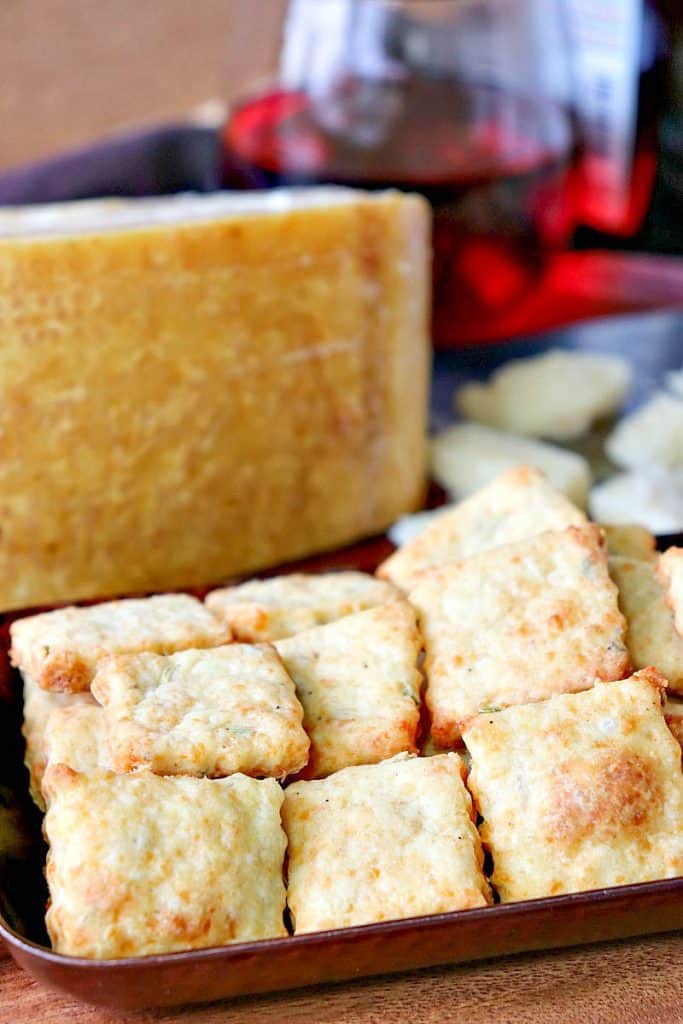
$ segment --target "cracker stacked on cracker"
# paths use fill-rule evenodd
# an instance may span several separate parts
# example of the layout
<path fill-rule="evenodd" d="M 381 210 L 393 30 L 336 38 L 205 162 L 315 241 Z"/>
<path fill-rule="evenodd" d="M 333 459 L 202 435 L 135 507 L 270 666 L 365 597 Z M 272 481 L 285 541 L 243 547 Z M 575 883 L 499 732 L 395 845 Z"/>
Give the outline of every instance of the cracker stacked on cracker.
<path fill-rule="evenodd" d="M 25 678 L 25 733 L 33 794 L 49 805 L 45 822 L 51 902 L 47 922 L 55 950 L 86 956 L 113 957 L 284 935 L 347 925 L 485 906 L 495 898 L 507 901 L 683 874 L 683 776 L 676 734 L 683 735 L 683 639 L 682 550 L 657 558 L 651 536 L 637 527 L 602 531 L 534 469 L 518 466 L 435 520 L 378 568 L 377 578 L 354 572 L 274 577 L 213 591 L 204 603 L 178 595 L 60 610 L 16 621 L 12 629 L 12 656 Z M 483 848 L 489 848 L 494 866 L 490 881 L 483 870 Z"/>

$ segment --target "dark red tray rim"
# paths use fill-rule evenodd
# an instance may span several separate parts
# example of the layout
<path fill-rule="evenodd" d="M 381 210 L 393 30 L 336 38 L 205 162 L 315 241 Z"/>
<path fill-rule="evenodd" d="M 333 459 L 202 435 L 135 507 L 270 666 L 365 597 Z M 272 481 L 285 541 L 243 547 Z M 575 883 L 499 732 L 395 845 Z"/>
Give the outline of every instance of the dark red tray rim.
<path fill-rule="evenodd" d="M 666 895 L 683 897 L 683 875 L 668 878 L 493 905 L 479 908 L 398 919 L 289 936 L 165 953 L 112 959 L 83 958 L 58 953 L 23 937 L 8 925 L 0 914 L 0 935 L 10 946 L 50 963 L 75 969 L 95 970 L 104 967 L 124 970 L 171 963 L 233 959 L 303 947 L 317 948 L 331 942 L 346 944 L 368 937 L 382 937 L 441 928 L 445 925 L 453 925 L 484 921 L 495 915 L 499 919 L 506 916 L 513 920 L 535 915 L 544 909 L 559 913 L 584 908 L 591 910 L 629 899 L 635 901 L 651 896 Z M 683 928 L 683 901 L 681 924 Z"/>

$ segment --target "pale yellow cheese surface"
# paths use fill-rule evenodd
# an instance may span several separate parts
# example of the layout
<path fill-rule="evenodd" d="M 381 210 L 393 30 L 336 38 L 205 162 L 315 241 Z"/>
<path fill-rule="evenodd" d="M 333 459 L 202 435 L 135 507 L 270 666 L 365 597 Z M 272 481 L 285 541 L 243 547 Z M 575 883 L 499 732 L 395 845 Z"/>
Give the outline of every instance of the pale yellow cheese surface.
<path fill-rule="evenodd" d="M 422 198 L 394 193 L 348 193 L 343 201 L 278 202 L 278 195 L 252 200 L 249 212 L 216 209 L 214 197 L 207 197 L 206 215 L 159 224 L 143 210 L 113 231 L 105 208 L 88 230 L 88 214 L 75 218 L 71 236 L 68 210 L 56 235 L 34 223 L 28 234 L 0 237 L 0 435 L 3 444 L 0 465 L 0 611 L 45 603 L 205 584 L 353 541 L 379 531 L 421 503 L 424 489 L 428 358 L 429 209 Z"/>

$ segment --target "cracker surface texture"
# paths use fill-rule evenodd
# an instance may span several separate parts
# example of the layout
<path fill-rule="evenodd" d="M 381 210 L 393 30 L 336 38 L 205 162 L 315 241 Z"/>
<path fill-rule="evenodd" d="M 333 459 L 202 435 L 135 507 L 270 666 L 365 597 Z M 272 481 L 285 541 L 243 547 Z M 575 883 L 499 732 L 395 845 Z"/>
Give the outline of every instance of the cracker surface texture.
<path fill-rule="evenodd" d="M 683 875 L 683 774 L 681 770 L 681 749 L 667 727 L 661 705 L 664 678 L 652 668 L 621 682 L 600 683 L 585 693 L 556 696 L 545 702 L 481 715 L 469 722 L 463 736 L 473 759 L 468 784 L 484 822 L 480 829 L 483 843 L 491 850 L 494 866 L 492 881 L 503 902 L 536 898 Z"/>
<path fill-rule="evenodd" d="M 249 775 L 282 778 L 303 768 L 308 758 L 309 740 L 302 726 L 303 712 L 292 681 L 271 645 L 232 644 L 207 650 L 191 650 L 163 656 L 148 653 L 112 658 L 104 662 L 93 684 L 93 694 L 104 707 L 108 745 L 113 766 L 119 773 L 146 767 L 158 774 L 220 777 L 240 771 Z"/>
<path fill-rule="evenodd" d="M 674 616 L 674 620 L 677 632 L 683 637 L 683 548 L 671 547 L 661 555 L 658 562 L 657 573 L 659 579 L 665 590 L 667 602 Z"/>
<path fill-rule="evenodd" d="M 609 556 L 621 556 L 646 561 L 655 561 L 657 557 L 656 544 L 656 539 L 651 532 L 644 527 L 636 524 L 620 524 L 600 523 L 601 528 L 605 536 Z"/>
<path fill-rule="evenodd" d="M 29 675 L 23 674 L 23 717 L 22 732 L 25 742 L 25 764 L 29 773 L 29 787 L 32 799 L 44 811 L 44 800 L 42 794 L 42 783 L 47 761 L 46 733 L 49 720 L 53 712 L 59 709 L 82 705 L 94 705 L 95 701 L 90 692 L 76 693 L 53 693 L 43 690 Z"/>
<path fill-rule="evenodd" d="M 349 767 L 321 781 L 297 782 L 286 789 L 283 820 L 288 837 L 289 868 L 288 901 L 297 934 L 366 923 L 485 906 L 491 899 L 481 868 L 481 847 L 471 816 L 471 802 L 461 778 L 462 765 L 456 754 L 425 758 L 400 757 L 372 766 Z"/>
<path fill-rule="evenodd" d="M 617 589 L 608 574 L 604 539 L 596 525 L 551 533 L 485 552 L 464 561 L 428 571 L 408 596 L 417 609 L 425 642 L 426 701 L 432 716 L 432 736 L 437 744 L 448 747 L 458 742 L 464 722 L 483 709 L 540 701 L 555 693 L 578 691 L 592 686 L 595 678 L 618 679 L 628 671 L 630 663 L 625 643 L 625 621 L 617 606 Z"/>
<path fill-rule="evenodd" d="M 43 787 L 44 796 L 50 796 L 50 778 L 52 765 L 66 766 L 73 771 L 85 775 L 93 775 L 101 771 L 113 771 L 107 745 L 104 713 L 101 707 L 94 702 L 56 709 L 50 716 L 45 731 L 46 766 Z"/>
<path fill-rule="evenodd" d="M 627 644 L 633 665 L 637 670 L 655 666 L 666 677 L 670 690 L 683 694 L 683 637 L 676 631 L 673 614 L 666 600 L 666 594 L 656 575 L 656 563 L 623 557 L 612 557 L 609 561 L 609 571 L 619 590 L 619 606 L 627 621 Z"/>
<path fill-rule="evenodd" d="M 144 598 L 101 603 L 87 607 L 68 607 L 16 620 L 11 627 L 11 658 L 13 663 L 45 689 L 60 692 L 76 692 L 89 690 L 99 664 L 107 656 L 147 651 L 168 653 L 189 648 L 205 648 L 227 643 L 230 639 L 230 629 L 214 617 L 196 598 L 182 594 L 168 594 Z"/>
<path fill-rule="evenodd" d="M 348 615 L 394 600 L 400 596 L 400 592 L 390 584 L 361 572 L 345 571 L 316 574 L 295 574 L 283 575 L 264 580 L 251 580 L 233 587 L 223 588 L 210 592 L 205 599 L 206 606 L 229 625 L 236 639 L 245 642 L 272 642 L 292 636 L 302 631 L 329 623 Z"/>
<path fill-rule="evenodd" d="M 83 776 L 64 766 L 52 772 L 52 795 L 44 826 L 50 846 L 46 870 L 51 899 L 45 922 L 55 951 L 76 956 L 103 959 L 176 951 L 286 935 L 283 919 L 285 892 L 282 873 L 286 839 L 280 824 L 281 788 L 274 780 L 254 780 L 241 775 L 221 780 L 159 777 L 150 773 Z"/>
<path fill-rule="evenodd" d="M 554 488 L 539 471 L 527 466 L 519 466 L 502 474 L 480 491 L 430 522 L 423 531 L 384 561 L 377 570 L 377 575 L 394 583 L 405 591 L 413 586 L 419 573 L 425 569 L 464 559 L 490 548 L 531 537 L 550 530 L 560 530 L 572 525 L 584 525 L 587 521 L 585 515 Z"/>
<path fill-rule="evenodd" d="M 276 648 L 296 686 L 297 694 L 304 709 L 304 726 L 311 739 L 311 754 L 304 774 L 309 778 L 322 777 L 350 765 L 376 763 L 404 751 L 415 752 L 419 717 L 421 678 L 417 663 L 422 644 L 414 610 L 406 601 L 394 601 L 278 642 Z"/>
<path fill-rule="evenodd" d="M 670 730 L 681 746 L 683 747 L 683 700 L 675 697 L 668 697 L 664 707 L 664 713 L 666 722 Z"/>

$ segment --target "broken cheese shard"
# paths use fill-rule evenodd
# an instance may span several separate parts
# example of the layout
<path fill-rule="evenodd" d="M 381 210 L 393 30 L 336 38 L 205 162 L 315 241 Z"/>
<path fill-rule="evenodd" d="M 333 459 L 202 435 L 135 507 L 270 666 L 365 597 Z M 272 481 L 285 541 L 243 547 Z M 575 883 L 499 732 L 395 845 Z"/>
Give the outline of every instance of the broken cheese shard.
<path fill-rule="evenodd" d="M 546 474 L 549 482 L 581 509 L 586 507 L 591 476 L 587 461 L 577 453 L 540 441 L 521 437 L 474 423 L 459 423 L 448 427 L 432 439 L 430 446 L 431 471 L 433 478 L 455 498 L 465 498 L 489 483 L 501 473 L 521 464 L 532 466 Z"/>
<path fill-rule="evenodd" d="M 583 435 L 595 421 L 616 411 L 623 401 L 630 384 L 630 367 L 624 359 L 604 354 L 554 349 L 533 357 L 510 360 L 496 370 L 486 384 L 470 383 L 461 388 L 456 395 L 456 407 L 464 417 L 514 433 L 563 441 L 575 439 Z"/>
<path fill-rule="evenodd" d="M 615 463 L 626 468 L 648 470 L 653 464 L 674 470 L 683 467 L 683 401 L 664 392 L 657 392 L 644 404 L 633 413 L 621 419 L 607 439 L 605 446 L 608 455 Z"/>

